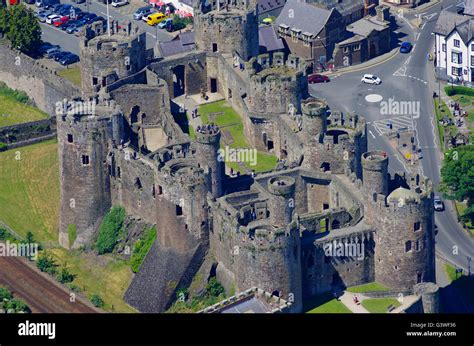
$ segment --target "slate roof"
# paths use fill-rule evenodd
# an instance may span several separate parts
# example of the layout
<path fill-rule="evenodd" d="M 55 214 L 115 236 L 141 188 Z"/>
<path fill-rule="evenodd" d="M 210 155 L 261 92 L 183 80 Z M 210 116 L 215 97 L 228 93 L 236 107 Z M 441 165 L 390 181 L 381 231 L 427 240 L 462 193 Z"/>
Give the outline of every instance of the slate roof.
<path fill-rule="evenodd" d="M 462 40 L 467 44 L 473 38 L 474 30 L 474 17 L 459 14 L 449 11 L 443 10 L 440 14 L 435 27 L 434 32 L 441 35 L 446 36 L 450 34 L 455 28 L 461 37 Z"/>
<path fill-rule="evenodd" d="M 278 50 L 284 49 L 284 45 L 282 39 L 278 37 L 272 24 L 267 26 L 263 26 L 259 27 L 259 45 L 265 48 L 267 52 L 270 52 Z"/>
<path fill-rule="evenodd" d="M 376 17 L 365 17 L 347 26 L 346 30 L 360 36 L 367 37 L 373 31 L 383 31 L 388 27 L 388 23 L 384 23 L 377 20 Z"/>
<path fill-rule="evenodd" d="M 296 29 L 316 35 L 324 28 L 332 12 L 332 11 L 310 4 L 296 0 L 288 0 L 277 19 L 274 26 L 278 27 L 281 23 L 287 25 L 292 29 Z M 289 16 L 289 12 L 294 15 Z"/>
<path fill-rule="evenodd" d="M 258 8 L 258 12 L 260 15 L 273 10 L 284 6 L 286 1 L 287 0 L 258 0 L 257 4 Z"/>
<path fill-rule="evenodd" d="M 337 0 L 310 0 L 307 2 L 316 4 L 329 10 L 334 8 L 340 13 L 344 16 L 360 10 L 364 8 L 364 0 L 341 0 L 343 1 Z"/>
<path fill-rule="evenodd" d="M 464 14 L 467 15 L 474 16 L 474 0 L 466 0 L 464 6 Z"/>
<path fill-rule="evenodd" d="M 174 39 L 170 41 L 160 42 L 160 50 L 162 57 L 166 57 L 171 56 L 177 54 L 188 52 L 193 50 L 196 48 L 195 43 L 195 37 L 194 32 L 186 32 L 179 35 Z"/>

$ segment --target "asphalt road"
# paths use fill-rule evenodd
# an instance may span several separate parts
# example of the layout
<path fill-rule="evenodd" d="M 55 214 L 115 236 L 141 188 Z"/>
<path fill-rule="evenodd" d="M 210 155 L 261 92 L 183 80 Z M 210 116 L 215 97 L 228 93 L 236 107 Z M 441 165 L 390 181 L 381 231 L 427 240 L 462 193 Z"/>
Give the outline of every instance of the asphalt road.
<path fill-rule="evenodd" d="M 377 149 L 384 150 L 390 155 L 390 172 L 406 170 L 406 164 L 395 154 L 384 133 L 389 128 L 385 125 L 390 121 L 394 127 L 413 127 L 416 131 L 416 139 L 418 146 L 422 149 L 421 172 L 432 180 L 436 187 L 440 180 L 441 155 L 437 141 L 432 95 L 433 91 L 438 92 L 433 72 L 433 64 L 427 60 L 427 54 L 433 50 L 433 31 L 441 6 L 447 7 L 455 5 L 458 1 L 448 0 L 427 10 L 422 15 L 427 21 L 421 30 L 415 29 L 409 21 L 413 16 L 397 19 L 399 26 L 398 30 L 400 41 L 411 41 L 415 48 L 408 54 L 399 54 L 384 63 L 359 71 L 336 76 L 329 84 L 314 84 L 309 87 L 312 95 L 325 98 L 332 109 L 337 109 L 347 112 L 353 112 L 365 116 L 368 123 L 369 150 Z M 435 221 L 439 231 L 436 237 L 437 251 L 456 265 L 472 272 L 474 263 L 470 263 L 469 257 L 474 258 L 474 243 L 458 223 L 451 203 L 446 201 L 446 211 L 435 213 Z M 406 101 L 419 102 L 420 114 L 418 118 L 412 114 L 397 114 L 381 115 L 381 102 L 368 102 L 365 97 L 369 95 L 379 95 L 385 102 L 391 98 L 397 101 Z M 359 82 L 364 73 L 371 73 L 381 78 L 383 82 L 377 86 L 369 86 Z"/>
<path fill-rule="evenodd" d="M 133 19 L 132 15 L 136 6 L 132 8 L 130 4 L 117 9 L 109 5 L 109 13 L 111 20 L 118 20 L 120 25 L 129 21 L 138 26 L 147 36 L 147 49 L 153 48 L 157 41 L 161 41 L 163 42 L 171 40 L 172 36 L 164 29 L 158 29 L 158 26 L 152 27 L 141 20 L 138 21 Z M 41 27 L 43 31 L 42 37 L 44 41 L 59 45 L 65 50 L 70 51 L 76 54 L 79 54 L 79 38 L 72 34 L 68 34 L 60 29 L 54 27 L 45 23 L 41 23 Z M 92 12 L 107 19 L 107 9 L 106 5 L 92 0 L 89 6 L 86 3 L 82 4 L 75 4 L 69 0 L 62 0 L 61 3 L 70 4 L 80 8 L 84 11 Z M 146 5 L 144 1 L 143 6 Z"/>
<path fill-rule="evenodd" d="M 40 272 L 29 263 L 27 259 L 16 257 L 0 257 L 0 267 L 2 270 L 0 273 L 0 285 L 5 286 L 14 293 L 14 295 L 24 300 L 33 313 L 95 313 L 100 312 L 84 301 L 76 296 L 75 301 L 71 302 L 70 297 L 70 293 L 51 278 L 47 277 L 46 274 Z"/>

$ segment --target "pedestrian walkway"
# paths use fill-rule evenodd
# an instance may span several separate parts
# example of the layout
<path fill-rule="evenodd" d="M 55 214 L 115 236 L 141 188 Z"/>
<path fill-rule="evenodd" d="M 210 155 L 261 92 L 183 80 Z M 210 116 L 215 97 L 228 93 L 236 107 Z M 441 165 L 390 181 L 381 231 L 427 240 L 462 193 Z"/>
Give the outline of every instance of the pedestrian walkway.
<path fill-rule="evenodd" d="M 339 297 L 339 300 L 350 310 L 354 313 L 369 313 L 361 304 L 357 305 L 359 304 L 354 303 L 353 299 L 355 295 L 358 297 L 359 301 L 362 301 L 362 295 L 360 294 L 356 294 L 348 292 L 345 291 L 343 295 Z"/>

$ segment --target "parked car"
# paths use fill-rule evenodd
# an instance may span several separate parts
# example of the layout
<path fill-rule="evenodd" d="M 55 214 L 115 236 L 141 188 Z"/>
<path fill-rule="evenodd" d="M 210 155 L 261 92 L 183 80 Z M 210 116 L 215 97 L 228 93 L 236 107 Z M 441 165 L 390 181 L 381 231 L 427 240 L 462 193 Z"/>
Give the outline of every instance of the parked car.
<path fill-rule="evenodd" d="M 85 0 L 71 0 L 75 3 L 78 4 L 84 3 L 87 1 Z"/>
<path fill-rule="evenodd" d="M 46 18 L 46 23 L 49 24 L 53 24 L 53 21 L 62 17 L 56 14 L 52 14 L 50 15 Z"/>
<path fill-rule="evenodd" d="M 400 47 L 400 51 L 401 53 L 405 53 L 405 54 L 410 52 L 411 51 L 413 46 L 412 45 L 410 42 L 402 42 L 401 46 Z"/>
<path fill-rule="evenodd" d="M 37 50 L 37 53 L 43 56 L 44 56 L 47 51 L 52 48 L 58 48 L 59 50 L 59 46 L 58 45 L 54 45 L 48 42 L 44 42 L 46 43 L 41 44 Z"/>
<path fill-rule="evenodd" d="M 275 17 L 266 17 L 268 18 L 264 18 L 262 21 L 262 23 L 266 25 L 270 25 L 275 21 Z"/>
<path fill-rule="evenodd" d="M 53 59 L 56 61 L 58 61 L 62 60 L 62 58 L 71 53 L 66 51 L 65 51 L 61 51 L 55 54 Z"/>
<path fill-rule="evenodd" d="M 55 54 L 60 51 L 60 47 L 58 46 L 52 46 L 52 47 L 47 49 L 44 54 L 44 57 L 48 58 L 52 58 L 54 55 Z"/>
<path fill-rule="evenodd" d="M 75 25 L 79 21 L 72 19 L 60 26 L 60 28 L 65 31 L 69 28 L 69 27 Z"/>
<path fill-rule="evenodd" d="M 119 0 L 117 1 L 113 1 L 111 4 L 112 6 L 117 8 L 120 7 L 124 6 L 130 3 L 129 2 L 128 0 Z"/>
<path fill-rule="evenodd" d="M 148 25 L 153 26 L 158 24 L 162 21 L 168 18 L 167 16 L 162 13 L 158 12 L 159 13 L 154 13 L 148 16 L 146 21 Z"/>
<path fill-rule="evenodd" d="M 58 3 L 51 6 L 51 10 L 55 13 L 59 12 L 64 5 L 65 4 L 60 4 L 58 1 Z"/>
<path fill-rule="evenodd" d="M 435 196 L 433 200 L 434 208 L 435 211 L 443 211 L 445 208 L 444 204 L 440 197 L 439 196 Z"/>
<path fill-rule="evenodd" d="M 73 8 L 71 5 L 66 4 L 56 13 L 62 16 L 67 16 L 71 15 L 71 12 Z"/>
<path fill-rule="evenodd" d="M 330 81 L 329 77 L 324 75 L 318 74 L 313 74 L 308 76 L 308 82 L 309 84 L 318 83 L 326 83 Z"/>
<path fill-rule="evenodd" d="M 43 23 L 46 22 L 47 17 L 51 15 L 52 13 L 51 11 L 47 10 L 46 11 L 39 13 L 37 17 L 38 17 L 39 22 Z"/>
<path fill-rule="evenodd" d="M 153 7 L 151 6 L 147 6 L 137 9 L 136 11 L 133 15 L 133 17 L 135 20 L 139 20 L 143 18 L 145 15 L 145 17 L 153 13 Z"/>
<path fill-rule="evenodd" d="M 79 56 L 78 56 L 75 54 L 71 53 L 65 56 L 60 60 L 60 64 L 66 66 L 74 63 L 79 61 Z"/>
<path fill-rule="evenodd" d="M 362 77 L 361 82 L 364 83 L 369 84 L 373 84 L 378 85 L 382 83 L 381 79 L 373 75 L 370 74 L 366 74 Z"/>
<path fill-rule="evenodd" d="M 58 27 L 62 26 L 62 25 L 67 23 L 69 21 L 69 17 L 65 16 L 61 17 L 60 18 L 53 21 L 53 26 Z"/>
<path fill-rule="evenodd" d="M 165 28 L 170 25 L 172 24 L 172 18 L 168 18 L 164 20 L 158 24 L 158 27 L 161 29 Z"/>

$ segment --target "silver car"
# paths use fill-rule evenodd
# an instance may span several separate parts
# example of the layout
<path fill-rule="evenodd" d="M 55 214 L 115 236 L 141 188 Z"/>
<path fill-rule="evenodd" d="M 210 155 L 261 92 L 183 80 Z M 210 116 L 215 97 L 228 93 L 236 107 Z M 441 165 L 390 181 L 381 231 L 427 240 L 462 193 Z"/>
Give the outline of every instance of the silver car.
<path fill-rule="evenodd" d="M 434 210 L 437 211 L 443 211 L 445 208 L 444 204 L 440 197 L 439 196 L 435 196 L 433 202 Z"/>

